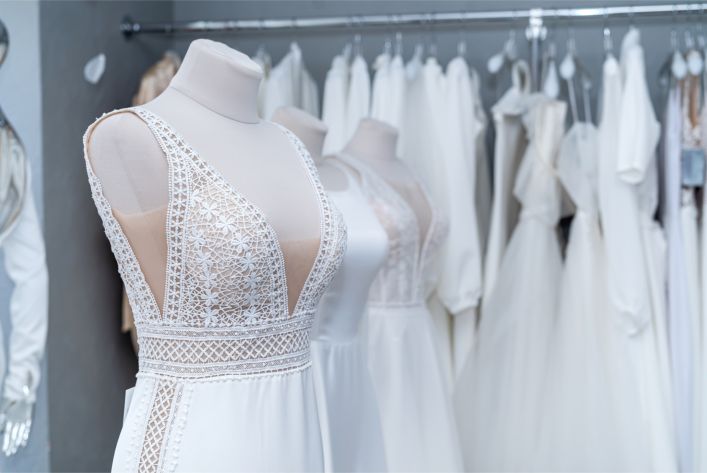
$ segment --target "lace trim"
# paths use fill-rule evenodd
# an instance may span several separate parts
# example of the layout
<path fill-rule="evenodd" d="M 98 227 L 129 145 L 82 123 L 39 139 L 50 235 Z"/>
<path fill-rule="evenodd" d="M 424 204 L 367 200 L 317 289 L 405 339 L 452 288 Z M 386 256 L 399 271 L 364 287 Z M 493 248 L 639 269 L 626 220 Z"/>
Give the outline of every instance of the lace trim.
<path fill-rule="evenodd" d="M 309 333 L 314 316 L 313 312 L 304 317 L 293 318 L 288 321 L 265 327 L 259 327 L 246 330 L 187 330 L 182 328 L 171 330 L 158 327 L 142 329 L 139 336 L 140 356 L 140 372 L 184 378 L 201 378 L 217 376 L 245 376 L 295 370 L 310 362 L 310 344 Z"/>
<path fill-rule="evenodd" d="M 171 430 L 175 412 L 179 405 L 183 389 L 183 384 L 172 381 L 160 380 L 156 382 L 151 409 L 143 442 L 138 467 L 138 473 L 151 473 L 161 471 L 163 455 L 170 437 L 167 433 Z"/>
<path fill-rule="evenodd" d="M 104 114 L 87 129 L 83 137 L 85 163 L 93 199 L 103 224 L 105 233 L 110 243 L 111 249 L 118 263 L 118 270 L 124 283 L 129 301 L 136 318 L 141 317 L 147 319 L 159 320 L 160 312 L 157 303 L 147 283 L 137 259 L 127 238 L 112 212 L 112 208 L 104 194 L 101 182 L 94 172 L 89 162 L 87 146 L 88 140 L 93 130 L 102 120 L 122 111 L 116 110 L 109 113 Z"/>

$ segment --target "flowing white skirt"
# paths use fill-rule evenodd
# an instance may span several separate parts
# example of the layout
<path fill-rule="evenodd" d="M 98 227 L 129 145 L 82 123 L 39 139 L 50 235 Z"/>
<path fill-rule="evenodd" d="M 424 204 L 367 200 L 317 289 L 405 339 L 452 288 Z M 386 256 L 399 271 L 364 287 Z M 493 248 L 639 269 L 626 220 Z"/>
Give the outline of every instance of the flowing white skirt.
<path fill-rule="evenodd" d="M 112 471 L 243 472 L 266 471 L 310 472 L 323 470 L 323 452 L 312 378 L 311 367 L 283 374 L 266 375 L 237 379 L 217 379 L 199 382 L 158 378 L 147 375 L 139 375 L 118 442 L 113 462 Z"/>
<path fill-rule="evenodd" d="M 369 363 L 382 420 L 388 470 L 395 472 L 416 471 L 462 471 L 460 449 L 449 396 L 438 356 L 430 314 L 423 302 L 418 305 L 403 307 L 370 307 L 368 319 Z"/>
<path fill-rule="evenodd" d="M 541 415 L 542 401 L 556 309 L 556 300 L 562 264 L 558 241 L 554 227 L 535 218 L 527 217 L 520 221 L 505 252 L 494 287 L 484 306 L 475 348 L 460 375 L 455 395 L 456 410 L 466 469 L 472 471 L 525 471 L 533 469 L 539 443 L 540 426 L 544 420 Z"/>
<path fill-rule="evenodd" d="M 640 410 L 636 402 L 640 394 L 632 377 L 628 346 L 628 336 L 619 324 L 619 314 L 610 312 L 605 278 L 606 274 L 605 255 L 597 217 L 579 211 L 573 220 L 560 287 L 555 342 L 551 345 L 547 391 L 544 400 L 541 446 L 537 462 L 538 469 L 545 471 L 574 472 L 647 471 L 651 465 L 645 459 L 645 433 L 641 426 Z"/>
<path fill-rule="evenodd" d="M 365 348 L 356 337 L 350 341 L 335 341 L 313 340 L 311 345 L 315 386 L 324 448 L 325 472 L 375 472 L 386 471 L 385 450 L 380 417 L 371 378 L 368 369 Z"/>

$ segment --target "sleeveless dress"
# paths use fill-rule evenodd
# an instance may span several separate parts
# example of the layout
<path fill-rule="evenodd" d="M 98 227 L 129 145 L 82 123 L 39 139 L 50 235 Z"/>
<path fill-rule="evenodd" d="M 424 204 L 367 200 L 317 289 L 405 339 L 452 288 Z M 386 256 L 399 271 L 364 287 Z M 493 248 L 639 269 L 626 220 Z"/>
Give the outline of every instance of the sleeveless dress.
<path fill-rule="evenodd" d="M 283 255 L 277 236 L 265 215 L 201 158 L 170 125 L 149 110 L 138 107 L 125 110 L 145 121 L 165 153 L 169 168 L 169 199 L 166 225 L 168 249 L 164 310 L 160 311 L 132 250 L 86 157 L 87 170 L 93 195 L 135 315 L 140 350 L 137 382 L 117 445 L 113 463 L 113 471 L 320 471 L 323 467 L 323 454 L 310 363 L 309 334 L 319 300 L 339 265 L 344 252 L 346 229 L 340 216 L 329 203 L 312 162 L 302 143 L 290 132 L 282 129 L 300 156 L 318 196 L 321 224 L 319 251 L 292 314 L 288 313 L 287 287 Z M 96 121 L 84 135 L 84 150 L 93 127 L 116 110 Z"/>
<path fill-rule="evenodd" d="M 446 222 L 433 211 L 431 224 L 422 243 L 417 218 L 412 208 L 395 190 L 364 163 L 345 155 L 339 155 L 339 159 L 358 171 L 370 204 L 387 234 L 389 243 L 388 256 L 369 292 L 368 333 L 368 358 L 382 420 L 387 462 L 390 471 L 458 471 L 462 469 L 460 449 L 449 396 L 435 342 L 434 327 L 425 301 L 435 283 L 428 278 L 432 272 L 428 270 L 436 251 L 446 234 Z"/>
<path fill-rule="evenodd" d="M 515 181 L 514 194 L 522 206 L 518 222 L 503 256 L 496 281 L 482 311 L 475 354 L 464 368 L 455 396 L 467 471 L 529 471 L 537 454 L 537 431 L 542 421 L 540 411 L 556 311 L 556 303 L 562 263 L 556 227 L 560 217 L 561 195 L 555 172 L 555 161 L 564 130 L 566 107 L 564 103 L 544 98 L 523 115 L 524 126 L 528 131 L 529 141 Z"/>
<path fill-rule="evenodd" d="M 321 300 L 313 329 L 311 345 L 315 386 L 324 447 L 325 471 L 346 472 L 385 471 L 386 467 L 382 428 L 366 354 L 365 338 L 361 328 L 369 289 L 387 254 L 387 236 L 370 207 L 362 190 L 346 169 L 332 158 L 331 163 L 342 170 L 348 178 L 348 188 L 342 191 L 328 191 L 329 197 L 342 214 L 347 227 L 347 250 L 340 268 Z"/>

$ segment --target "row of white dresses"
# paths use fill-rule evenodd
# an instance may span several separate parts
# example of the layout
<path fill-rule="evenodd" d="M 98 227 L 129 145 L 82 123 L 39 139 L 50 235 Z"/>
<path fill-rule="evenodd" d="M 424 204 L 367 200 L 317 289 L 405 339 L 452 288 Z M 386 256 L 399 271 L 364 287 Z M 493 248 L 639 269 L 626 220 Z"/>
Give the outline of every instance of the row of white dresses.
<path fill-rule="evenodd" d="M 486 265 L 483 309 L 475 350 L 462 375 L 455 394 L 467 470 L 475 471 L 673 471 L 677 468 L 671 400 L 665 295 L 665 244 L 662 230 L 653 218 L 658 201 L 656 149 L 659 131 L 646 86 L 643 52 L 638 31 L 632 28 L 623 40 L 620 62 L 610 55 L 604 64 L 601 123 L 597 130 L 592 124 L 577 122 L 564 134 L 566 105 L 539 94 L 528 94 L 526 65 L 514 65 L 514 86 L 493 109 L 497 128 L 495 189 Z M 564 261 L 556 227 L 564 209 L 562 187 L 576 207 Z"/>

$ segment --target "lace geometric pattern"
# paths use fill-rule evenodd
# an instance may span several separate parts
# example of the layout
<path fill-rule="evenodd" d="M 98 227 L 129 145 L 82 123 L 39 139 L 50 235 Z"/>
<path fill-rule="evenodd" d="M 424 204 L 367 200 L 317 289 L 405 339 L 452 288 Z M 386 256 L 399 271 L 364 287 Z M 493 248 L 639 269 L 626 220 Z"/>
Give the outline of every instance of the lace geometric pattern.
<path fill-rule="evenodd" d="M 135 318 L 139 344 L 140 375 L 156 377 L 151 405 L 145 413 L 142 447 L 137 462 L 137 471 L 161 471 L 170 442 L 179 437 L 179 427 L 172 425 L 185 389 L 183 380 L 207 380 L 213 378 L 237 378 L 303 369 L 309 365 L 309 336 L 315 311 L 321 297 L 342 261 L 346 242 L 346 231 L 342 217 L 326 196 L 314 164 L 302 143 L 289 131 L 280 127 L 298 153 L 318 197 L 320 217 L 320 241 L 319 250 L 294 309 L 290 315 L 283 253 L 276 234 L 263 212 L 241 194 L 193 150 L 176 131 L 159 117 L 143 108 L 137 107 L 105 113 L 88 128 L 84 137 L 84 154 L 93 197 L 117 262 Z M 160 311 L 134 253 L 103 192 L 101 183 L 88 161 L 87 142 L 93 129 L 101 120 L 120 112 L 134 113 L 145 122 L 157 140 L 166 158 L 169 171 L 169 197 L 166 227 L 168 249 L 164 309 Z M 169 470 L 177 460 L 168 459 Z"/>
<path fill-rule="evenodd" d="M 389 244 L 388 256 L 383 266 L 372 284 L 369 294 L 369 305 L 387 307 L 417 305 L 425 300 L 425 289 L 423 285 L 423 276 L 432 262 L 434 254 L 446 236 L 447 228 L 445 221 L 434 208 L 424 187 L 420 185 L 432 213 L 430 226 L 421 245 L 418 219 L 409 203 L 369 166 L 354 158 L 340 153 L 338 158 L 358 172 L 361 178 L 361 185 L 378 219 L 388 236 Z"/>
<path fill-rule="evenodd" d="M 276 234 L 262 211 L 242 195 L 216 170 L 199 156 L 173 128 L 152 112 L 137 107 L 125 110 L 137 115 L 148 125 L 165 154 L 169 169 L 169 199 L 167 215 L 168 252 L 164 310 L 160 312 L 133 252 L 102 191 L 101 184 L 87 160 L 86 164 L 93 195 L 118 264 L 134 312 L 139 341 L 141 372 L 195 378 L 230 375 L 235 376 L 284 371 L 308 364 L 309 343 L 307 335 L 318 301 L 337 269 L 343 256 L 346 238 L 343 219 L 327 198 L 313 163 L 302 143 L 290 132 L 281 128 L 299 154 L 319 199 L 320 215 L 320 245 L 319 250 L 292 314 L 288 313 L 287 287 L 283 254 Z M 86 131 L 84 144 L 95 125 L 118 110 L 103 116 Z"/>

